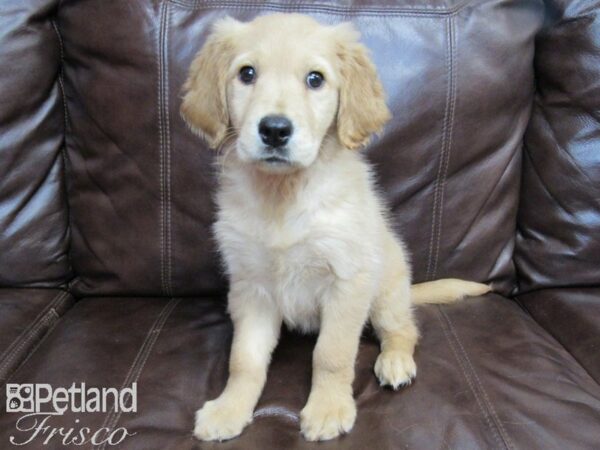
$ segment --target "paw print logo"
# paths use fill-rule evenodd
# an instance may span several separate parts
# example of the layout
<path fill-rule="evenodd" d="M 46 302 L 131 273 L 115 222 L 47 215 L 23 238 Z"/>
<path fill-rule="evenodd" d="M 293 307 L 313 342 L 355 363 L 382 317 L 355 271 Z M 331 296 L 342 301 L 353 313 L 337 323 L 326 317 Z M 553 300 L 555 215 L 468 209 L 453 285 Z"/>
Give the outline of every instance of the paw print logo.
<path fill-rule="evenodd" d="M 18 384 L 10 383 L 6 385 L 6 408 L 7 412 L 34 412 L 33 389 L 33 385 L 29 384 Z"/>
<path fill-rule="evenodd" d="M 10 400 L 8 409 L 10 412 L 14 411 L 18 411 L 20 410 L 21 402 L 18 398 L 14 398 Z"/>

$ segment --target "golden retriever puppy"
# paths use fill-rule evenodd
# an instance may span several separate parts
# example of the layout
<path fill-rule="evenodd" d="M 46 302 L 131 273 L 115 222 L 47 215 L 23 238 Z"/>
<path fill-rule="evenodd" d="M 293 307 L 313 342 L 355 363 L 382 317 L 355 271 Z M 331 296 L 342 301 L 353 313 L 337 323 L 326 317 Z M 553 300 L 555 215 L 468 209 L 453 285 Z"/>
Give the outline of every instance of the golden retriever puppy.
<path fill-rule="evenodd" d="M 197 411 L 194 435 L 201 440 L 224 440 L 238 436 L 250 421 L 265 382 L 272 351 L 277 343 L 282 322 L 303 332 L 320 331 L 313 357 L 312 391 L 300 415 L 302 432 L 307 440 L 327 440 L 351 430 L 357 415 L 352 389 L 355 359 L 362 330 L 369 319 L 382 345 L 374 370 L 381 384 L 397 388 L 410 383 L 417 373 L 413 353 L 419 335 L 410 306 L 416 302 L 449 302 L 463 296 L 482 294 L 490 289 L 485 285 L 457 280 L 440 280 L 411 287 L 411 271 L 403 244 L 391 231 L 368 165 L 358 151 L 390 118 L 381 84 L 365 47 L 358 42 L 358 34 L 349 23 L 328 27 L 299 14 L 273 14 L 244 23 L 228 18 L 219 21 L 193 62 L 184 89 L 181 113 L 191 128 L 215 148 L 220 148 L 220 184 L 217 196 L 218 215 L 214 228 L 230 281 L 228 308 L 234 328 L 227 385 L 222 394 Z"/>

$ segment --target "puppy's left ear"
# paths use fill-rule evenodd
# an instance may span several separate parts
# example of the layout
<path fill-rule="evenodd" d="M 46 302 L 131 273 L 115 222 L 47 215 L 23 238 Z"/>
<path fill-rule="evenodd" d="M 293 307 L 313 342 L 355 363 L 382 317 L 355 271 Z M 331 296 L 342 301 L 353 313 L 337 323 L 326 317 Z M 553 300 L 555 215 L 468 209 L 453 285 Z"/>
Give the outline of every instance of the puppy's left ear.
<path fill-rule="evenodd" d="M 183 87 L 183 100 L 180 110 L 181 115 L 193 131 L 205 139 L 211 148 L 216 148 L 225 138 L 229 125 L 229 116 L 226 97 L 226 88 L 228 72 L 234 53 L 236 31 L 244 24 L 228 17 L 215 23 L 212 31 L 202 48 L 192 62 L 187 79 Z"/>
<path fill-rule="evenodd" d="M 339 106 L 337 120 L 337 131 L 340 142 L 346 147 L 352 149 L 360 148 L 368 143 L 372 134 L 381 132 L 384 126 L 392 116 L 385 102 L 385 93 L 376 71 L 375 67 L 370 58 L 367 48 L 358 41 L 359 34 L 350 23 L 344 23 L 333 28 L 337 39 L 336 49 L 341 77 Z"/>

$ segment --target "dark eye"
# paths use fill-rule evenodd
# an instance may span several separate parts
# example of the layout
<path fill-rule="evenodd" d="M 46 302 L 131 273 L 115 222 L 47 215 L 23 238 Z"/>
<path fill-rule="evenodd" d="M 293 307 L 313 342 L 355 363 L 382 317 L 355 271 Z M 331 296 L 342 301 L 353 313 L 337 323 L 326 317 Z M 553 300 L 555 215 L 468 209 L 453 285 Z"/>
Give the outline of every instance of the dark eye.
<path fill-rule="evenodd" d="M 239 74 L 239 78 L 242 83 L 247 84 L 252 84 L 254 81 L 256 77 L 256 73 L 255 69 L 251 66 L 244 66 L 240 69 Z"/>
<path fill-rule="evenodd" d="M 317 71 L 313 71 L 308 74 L 306 78 L 306 82 L 309 88 L 314 89 L 321 87 L 325 80 L 323 74 Z"/>

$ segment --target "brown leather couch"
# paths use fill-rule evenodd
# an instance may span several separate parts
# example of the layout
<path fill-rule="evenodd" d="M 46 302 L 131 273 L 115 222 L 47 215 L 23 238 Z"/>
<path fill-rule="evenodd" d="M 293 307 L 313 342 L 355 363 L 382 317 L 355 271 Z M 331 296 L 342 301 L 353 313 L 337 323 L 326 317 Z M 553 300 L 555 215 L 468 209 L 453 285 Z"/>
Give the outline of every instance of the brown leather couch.
<path fill-rule="evenodd" d="M 310 448 L 600 449 L 600 2 L 596 0 L 366 0 L 362 1 L 122 0 L 0 0 L 0 405 L 0 449 L 21 448 L 225 449 Z M 361 344 L 354 387 L 359 410 L 353 433 L 328 443 L 305 443 L 299 432 L 298 414 L 308 396 L 314 338 L 283 332 L 254 421 L 238 439 L 224 443 L 198 443 L 191 435 L 194 413 L 205 401 L 218 395 L 226 382 L 231 326 L 225 310 L 226 285 L 210 233 L 215 177 L 212 154 L 179 117 L 180 91 L 190 61 L 215 19 L 227 14 L 243 20 L 276 10 L 308 13 L 327 23 L 351 20 L 361 31 L 385 84 L 394 118 L 383 135 L 366 150 L 397 227 L 409 245 L 417 281 L 452 276 L 493 283 L 495 293 L 449 306 L 418 307 L 422 337 L 416 353 L 418 376 L 413 385 L 396 392 L 378 387 L 372 368 L 379 347 L 367 329 Z M 137 412 L 68 412 L 48 417 L 45 432 L 7 409 L 6 383 L 47 383 L 56 388 L 83 383 L 98 387 L 137 386 Z M 133 434 L 116 446 L 63 439 L 70 428 L 76 436 L 85 426 L 91 431 L 123 427 Z"/>

